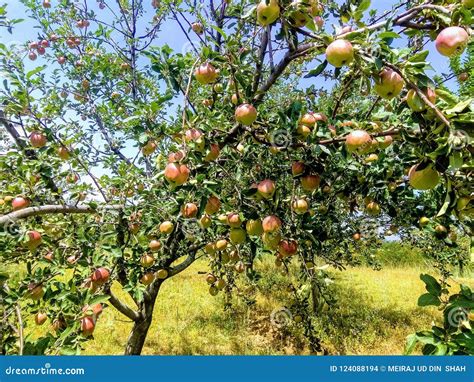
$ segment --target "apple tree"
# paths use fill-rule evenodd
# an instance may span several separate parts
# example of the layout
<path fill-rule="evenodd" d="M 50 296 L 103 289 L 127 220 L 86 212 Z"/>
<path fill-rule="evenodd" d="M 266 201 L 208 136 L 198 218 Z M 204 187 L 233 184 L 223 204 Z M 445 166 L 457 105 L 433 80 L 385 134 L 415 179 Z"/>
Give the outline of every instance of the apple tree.
<path fill-rule="evenodd" d="M 93 334 L 103 308 L 114 308 L 134 322 L 124 354 L 141 354 L 162 285 L 200 258 L 208 259 L 209 271 L 205 278 L 211 294 L 232 293 L 240 281 L 258 284 L 258 275 L 253 266 L 258 257 L 271 255 L 280 270 L 295 264 L 300 270 L 299 284 L 292 286 L 295 303 L 291 308 L 306 333 L 311 352 L 324 352 L 324 346 L 312 330 L 320 306 L 331 299 L 326 290 L 327 265 L 343 270 L 360 252 L 377 267 L 371 254 L 386 233 L 421 244 L 430 240 L 429 250 L 442 270 L 442 285 L 446 286 L 450 265 L 468 262 L 462 241 L 471 236 L 472 208 L 472 47 L 469 43 L 472 23 L 472 1 L 405 1 L 378 12 L 368 1 L 268 0 L 255 1 L 21 0 L 39 31 L 21 45 L 0 44 L 0 66 L 4 80 L 0 90 L 2 135 L 0 220 L 2 264 L 3 352 L 25 354 L 75 354 Z M 29 340 L 27 321 L 42 325 L 49 321 L 52 330 L 39 340 Z M 451 320 L 442 341 L 449 341 L 450 334 L 472 339 L 472 330 Z M 434 55 L 446 57 L 448 72 L 432 74 L 429 58 Z M 185 48 L 165 44 L 165 29 L 182 34 Z M 111 289 L 113 283 L 131 296 L 134 306 L 120 300 Z M 459 93 L 445 83 L 459 82 Z M 429 292 L 444 293 L 444 288 L 430 287 Z M 442 353 L 444 344 L 432 345 Z"/>

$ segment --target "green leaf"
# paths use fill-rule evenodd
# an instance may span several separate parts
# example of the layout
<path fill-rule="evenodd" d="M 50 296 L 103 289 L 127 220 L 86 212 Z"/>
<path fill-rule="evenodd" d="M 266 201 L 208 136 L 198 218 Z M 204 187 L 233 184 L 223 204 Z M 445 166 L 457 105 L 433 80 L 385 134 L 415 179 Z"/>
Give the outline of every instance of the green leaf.
<path fill-rule="evenodd" d="M 385 31 L 377 35 L 382 39 L 386 39 L 401 38 L 401 37 L 398 33 L 391 31 Z"/>
<path fill-rule="evenodd" d="M 420 278 L 425 284 L 426 290 L 431 294 L 434 296 L 440 296 L 441 294 L 441 286 L 438 282 L 433 276 L 426 274 L 422 274 L 421 273 Z"/>
<path fill-rule="evenodd" d="M 424 293 L 426 294 L 421 295 L 418 300 L 418 306 L 431 306 L 431 305 L 435 306 L 439 306 L 441 303 L 441 302 L 438 297 L 435 296 L 429 293 Z"/>
<path fill-rule="evenodd" d="M 412 334 L 408 336 L 407 335 L 406 343 L 404 351 L 404 355 L 409 355 L 413 352 L 416 345 L 418 341 L 418 338 L 416 334 Z"/>
<path fill-rule="evenodd" d="M 322 73 L 327 66 L 328 65 L 328 61 L 326 60 L 323 62 L 314 69 L 310 70 L 304 77 L 304 78 L 308 78 L 315 77 Z"/>
<path fill-rule="evenodd" d="M 40 66 L 30 71 L 26 74 L 27 79 L 29 80 L 31 77 L 40 72 L 46 68 L 46 65 L 42 65 L 44 66 Z"/>

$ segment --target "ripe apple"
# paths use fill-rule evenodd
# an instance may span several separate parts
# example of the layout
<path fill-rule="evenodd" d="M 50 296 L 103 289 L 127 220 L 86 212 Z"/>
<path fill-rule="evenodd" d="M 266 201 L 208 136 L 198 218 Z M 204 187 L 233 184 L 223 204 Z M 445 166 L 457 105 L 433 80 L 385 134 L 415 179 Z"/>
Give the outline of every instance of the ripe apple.
<path fill-rule="evenodd" d="M 213 196 L 210 196 L 205 206 L 205 210 L 206 214 L 212 215 L 218 212 L 221 206 L 221 202 L 220 201 L 217 197 L 212 195 Z"/>
<path fill-rule="evenodd" d="M 332 42 L 326 49 L 326 57 L 328 62 L 332 65 L 336 67 L 341 67 L 345 65 L 349 65 L 354 59 L 354 54 L 352 45 L 348 40 L 339 39 Z"/>
<path fill-rule="evenodd" d="M 308 21 L 308 17 L 306 12 L 305 11 L 307 10 L 302 9 L 302 3 L 301 5 L 302 0 L 294 0 L 290 5 L 290 10 L 292 7 L 292 10 L 289 15 L 289 22 L 294 26 L 298 28 L 301 28 L 305 26 Z"/>
<path fill-rule="evenodd" d="M 47 142 L 47 139 L 45 135 L 40 132 L 35 131 L 30 134 L 30 142 L 32 146 L 36 148 L 40 148 L 45 146 Z"/>
<path fill-rule="evenodd" d="M 366 207 L 367 213 L 370 215 L 375 216 L 380 214 L 381 210 L 380 206 L 377 202 L 371 201 L 373 202 L 368 203 Z"/>
<path fill-rule="evenodd" d="M 212 223 L 212 221 L 209 215 L 205 214 L 203 215 L 202 215 L 198 222 L 201 227 L 201 228 L 206 229 L 210 227 Z"/>
<path fill-rule="evenodd" d="M 277 232 L 264 232 L 262 236 L 262 241 L 265 247 L 266 248 L 270 250 L 276 250 L 281 240 L 281 234 L 278 230 Z"/>
<path fill-rule="evenodd" d="M 206 281 L 208 284 L 212 284 L 216 282 L 217 280 L 216 276 L 215 276 L 212 274 L 208 273 L 206 276 Z"/>
<path fill-rule="evenodd" d="M 426 105 L 424 102 L 414 89 L 410 89 L 407 94 L 407 103 L 410 108 L 411 109 L 416 112 L 420 112 L 426 109 Z M 436 94 L 434 90 L 430 88 L 427 88 L 425 92 L 424 92 L 429 101 L 434 104 L 436 100 Z"/>
<path fill-rule="evenodd" d="M 207 243 L 205 246 L 205 250 L 209 255 L 213 255 L 217 252 L 216 244 L 212 242 L 211 243 Z"/>
<path fill-rule="evenodd" d="M 159 249 L 161 248 L 161 244 L 159 240 L 154 239 L 152 240 L 151 240 L 148 246 L 150 250 L 155 252 L 160 250 Z"/>
<path fill-rule="evenodd" d="M 244 229 L 240 228 L 232 228 L 230 231 L 229 236 L 230 242 L 235 245 L 241 244 L 245 242 L 247 237 L 246 232 Z"/>
<path fill-rule="evenodd" d="M 292 171 L 292 175 L 295 176 L 301 175 L 304 172 L 305 166 L 303 162 L 296 161 L 298 162 L 293 162 L 292 165 L 291 169 Z"/>
<path fill-rule="evenodd" d="M 247 233 L 251 236 L 260 236 L 263 232 L 262 221 L 259 219 L 251 219 L 246 222 L 246 227 Z"/>
<path fill-rule="evenodd" d="M 63 330 L 67 327 L 67 325 L 63 318 L 58 318 L 54 320 L 52 324 L 52 329 L 56 332 Z"/>
<path fill-rule="evenodd" d="M 155 277 L 155 274 L 152 272 L 147 272 L 140 278 L 140 282 L 146 286 L 150 284 L 154 281 Z"/>
<path fill-rule="evenodd" d="M 392 69 L 388 68 L 384 68 L 379 74 L 375 81 L 374 89 L 377 94 L 381 97 L 385 99 L 391 99 L 399 95 L 404 85 L 404 81 L 400 75 Z"/>
<path fill-rule="evenodd" d="M 170 153 L 168 156 L 168 161 L 169 163 L 178 162 L 185 158 L 186 155 L 184 151 L 182 150 L 178 150 L 180 151 Z"/>
<path fill-rule="evenodd" d="M 51 6 L 50 0 L 43 0 L 43 3 L 42 4 L 44 8 L 50 8 Z"/>
<path fill-rule="evenodd" d="M 268 215 L 270 216 L 265 217 L 262 222 L 262 227 L 264 232 L 275 232 L 280 230 L 282 226 L 282 222 L 281 221 L 277 216 L 273 215 Z"/>
<path fill-rule="evenodd" d="M 167 278 L 168 276 L 168 271 L 165 269 L 159 269 L 155 274 L 156 278 L 160 280 L 163 280 Z"/>
<path fill-rule="evenodd" d="M 185 133 L 184 138 L 185 142 L 190 143 L 192 148 L 193 148 L 200 152 L 203 152 L 205 148 L 205 138 L 200 130 L 193 128 L 185 131 Z"/>
<path fill-rule="evenodd" d="M 157 146 L 157 145 L 154 141 L 150 140 L 142 147 L 142 153 L 144 156 L 148 156 L 152 154 L 156 150 Z"/>
<path fill-rule="evenodd" d="M 282 256 L 287 257 L 291 256 L 295 254 L 296 254 L 298 246 L 297 245 L 296 241 L 292 240 L 281 240 L 279 244 L 279 252 Z"/>
<path fill-rule="evenodd" d="M 423 227 L 427 225 L 428 223 L 429 225 L 430 219 L 428 217 L 424 216 L 420 218 L 419 221 L 420 226 Z"/>
<path fill-rule="evenodd" d="M 462 72 L 464 73 L 460 73 L 458 77 L 458 80 L 461 82 L 467 81 L 469 78 L 469 74 L 466 72 Z"/>
<path fill-rule="evenodd" d="M 251 125 L 256 121 L 257 117 L 257 111 L 253 105 L 249 104 L 242 104 L 236 108 L 235 113 L 235 117 L 236 121 L 243 124 L 244 125 Z"/>
<path fill-rule="evenodd" d="M 305 139 L 310 135 L 312 131 L 310 127 L 309 127 L 305 125 L 302 124 L 298 125 L 296 132 L 301 138 Z"/>
<path fill-rule="evenodd" d="M 44 259 L 50 262 L 52 262 L 54 259 L 54 254 L 52 252 L 48 252 L 48 253 L 44 255 Z"/>
<path fill-rule="evenodd" d="M 191 28 L 196 34 L 201 35 L 203 32 L 203 25 L 199 22 L 194 22 L 191 24 Z"/>
<path fill-rule="evenodd" d="M 165 221 L 161 223 L 159 229 L 161 233 L 165 234 L 169 234 L 173 231 L 174 227 L 174 224 L 170 221 Z"/>
<path fill-rule="evenodd" d="M 68 149 L 66 147 L 62 146 L 58 148 L 58 155 L 60 159 L 64 160 L 68 160 L 70 157 L 70 153 Z"/>
<path fill-rule="evenodd" d="M 316 117 L 314 113 L 310 112 L 305 114 L 301 117 L 299 122 L 303 125 L 309 127 L 313 127 L 316 125 L 317 121 Z"/>
<path fill-rule="evenodd" d="M 310 174 L 303 176 L 301 179 L 301 186 L 304 191 L 311 192 L 315 190 L 319 187 L 320 181 L 321 180 L 319 175 L 317 174 Z"/>
<path fill-rule="evenodd" d="M 308 211 L 309 207 L 309 206 L 308 202 L 304 199 L 297 199 L 293 201 L 292 206 L 292 207 L 296 214 L 300 215 L 304 214 Z"/>
<path fill-rule="evenodd" d="M 276 188 L 275 184 L 272 180 L 268 179 L 265 179 L 259 183 L 257 188 L 258 190 L 259 196 L 260 194 L 263 198 L 268 199 L 272 198 L 275 192 Z"/>
<path fill-rule="evenodd" d="M 47 52 L 46 51 L 44 47 L 40 45 L 39 47 L 38 45 L 37 52 L 39 55 L 43 55 Z"/>
<path fill-rule="evenodd" d="M 260 25 L 265 26 L 269 25 L 276 21 L 280 14 L 280 8 L 277 0 L 261 0 L 257 7 L 257 21 Z"/>
<path fill-rule="evenodd" d="M 437 224 L 435 228 L 435 233 L 438 237 L 442 238 L 446 237 L 448 232 L 446 227 L 440 224 Z"/>
<path fill-rule="evenodd" d="M 34 42 L 30 42 L 28 45 L 28 46 L 30 50 L 34 50 L 38 48 L 39 44 L 37 41 L 32 41 Z"/>
<path fill-rule="evenodd" d="M 212 64 L 208 63 L 203 63 L 195 70 L 194 74 L 197 81 L 201 84 L 209 84 L 215 82 L 218 76 L 217 70 L 215 68 Z"/>
<path fill-rule="evenodd" d="M 355 233 L 353 234 L 353 238 L 355 241 L 359 241 L 361 238 L 361 234 L 359 233 Z"/>
<path fill-rule="evenodd" d="M 97 284 L 97 285 L 101 285 L 105 284 L 108 280 L 110 276 L 110 272 L 105 268 L 103 267 L 99 267 L 92 273 L 91 277 L 91 281 Z"/>
<path fill-rule="evenodd" d="M 30 204 L 28 200 L 20 196 L 18 196 L 13 199 L 11 203 L 12 207 L 12 208 L 14 211 L 19 210 L 25 208 L 27 208 L 29 205 Z"/>
<path fill-rule="evenodd" d="M 31 283 L 28 286 L 28 295 L 32 300 L 37 301 L 41 299 L 44 295 L 44 290 L 41 284 Z"/>
<path fill-rule="evenodd" d="M 435 41 L 435 46 L 439 53 L 444 56 L 450 57 L 462 54 L 465 49 L 467 44 L 469 40 L 469 35 L 464 28 L 456 26 L 452 26 L 444 29 L 439 33 Z"/>
<path fill-rule="evenodd" d="M 87 304 L 82 308 L 82 312 L 83 312 L 85 316 L 91 316 L 95 318 L 96 318 L 102 313 L 103 309 L 102 304 L 98 303 L 91 306 Z"/>
<path fill-rule="evenodd" d="M 434 169 L 430 166 L 428 166 L 420 170 L 417 169 L 419 165 L 415 165 L 410 168 L 408 175 L 409 179 L 409 183 L 414 189 L 421 190 L 427 190 L 432 189 L 439 183 L 440 177 L 439 173 Z"/>
<path fill-rule="evenodd" d="M 85 317 L 81 319 L 80 324 L 81 331 L 82 335 L 87 337 L 91 335 L 92 335 L 93 332 L 95 328 L 95 323 L 93 318 L 91 317 Z"/>
<path fill-rule="evenodd" d="M 147 253 L 146 253 L 142 255 L 140 259 L 140 264 L 144 267 L 150 267 L 154 264 L 155 260 L 153 256 Z"/>
<path fill-rule="evenodd" d="M 384 137 L 383 141 L 378 142 L 378 144 L 381 149 L 385 149 L 389 147 L 393 142 L 393 137 L 389 135 L 388 135 Z"/>
<path fill-rule="evenodd" d="M 243 273 L 245 270 L 245 264 L 241 261 L 239 261 L 235 264 L 234 269 L 239 273 Z"/>
<path fill-rule="evenodd" d="M 185 183 L 188 179 L 190 171 L 186 165 L 182 164 L 181 165 L 174 163 L 168 163 L 164 171 L 164 175 L 167 181 L 171 184 L 175 186 L 179 186 Z"/>
<path fill-rule="evenodd" d="M 38 312 L 35 316 L 34 318 L 35 324 L 39 326 L 44 324 L 44 323 L 47 319 L 47 314 L 42 312 Z"/>
<path fill-rule="evenodd" d="M 238 213 L 229 213 L 227 216 L 227 223 L 230 227 L 235 228 L 236 228 L 241 226 L 242 222 Z"/>
<path fill-rule="evenodd" d="M 219 145 L 214 143 L 211 143 L 208 151 L 203 159 L 208 162 L 214 161 L 219 157 L 220 151 Z"/>
<path fill-rule="evenodd" d="M 219 239 L 221 240 L 217 240 L 215 244 L 215 247 L 217 251 L 222 251 L 227 248 L 228 243 L 227 240 L 223 239 Z"/>
<path fill-rule="evenodd" d="M 49 41 L 44 39 L 40 41 L 40 45 L 44 48 L 48 48 L 50 45 Z"/>
<path fill-rule="evenodd" d="M 355 130 L 347 135 L 345 143 L 348 152 L 353 152 L 355 151 L 361 154 L 365 153 L 369 150 L 371 146 L 372 140 L 371 136 L 364 130 Z"/>
<path fill-rule="evenodd" d="M 195 218 L 198 212 L 198 207 L 193 203 L 187 203 L 183 206 L 182 211 L 182 213 L 185 218 Z"/>
<path fill-rule="evenodd" d="M 41 234 L 37 231 L 33 230 L 34 231 L 30 231 L 27 233 L 28 239 L 27 245 L 30 250 L 34 250 L 35 249 L 41 244 L 42 240 Z"/>

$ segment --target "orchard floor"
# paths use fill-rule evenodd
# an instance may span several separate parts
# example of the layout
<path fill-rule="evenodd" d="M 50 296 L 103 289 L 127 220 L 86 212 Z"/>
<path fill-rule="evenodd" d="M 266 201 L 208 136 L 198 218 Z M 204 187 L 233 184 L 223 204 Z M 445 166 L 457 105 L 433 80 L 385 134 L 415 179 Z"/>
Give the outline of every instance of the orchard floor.
<path fill-rule="evenodd" d="M 180 275 L 167 281 L 162 288 L 155 309 L 154 319 L 142 354 L 309 354 L 301 327 L 293 323 L 281 330 L 271 324 L 270 316 L 272 311 L 285 305 L 286 289 L 286 278 L 277 271 L 268 260 L 259 266 L 266 269 L 260 283 L 264 287 L 256 294 L 257 304 L 249 309 L 243 302 L 235 302 L 232 310 L 224 311 L 223 296 L 211 297 L 202 272 L 206 270 L 205 263 L 197 262 Z M 419 278 L 424 269 L 416 267 L 388 268 L 376 271 L 366 267 L 351 268 L 345 271 L 330 271 L 337 281 L 330 287 L 337 302 L 331 312 L 331 320 L 326 309 L 320 316 L 321 328 L 319 335 L 328 354 L 402 354 L 406 336 L 418 330 L 430 328 L 432 321 L 439 321 L 441 316 L 437 309 L 416 307 L 418 296 L 424 292 L 424 285 Z M 121 354 L 132 324 L 112 308 L 107 308 L 101 317 L 96 328 L 94 340 L 88 342 L 83 354 L 93 355 L 104 354 Z M 453 282 L 453 289 L 457 291 L 458 287 Z"/>

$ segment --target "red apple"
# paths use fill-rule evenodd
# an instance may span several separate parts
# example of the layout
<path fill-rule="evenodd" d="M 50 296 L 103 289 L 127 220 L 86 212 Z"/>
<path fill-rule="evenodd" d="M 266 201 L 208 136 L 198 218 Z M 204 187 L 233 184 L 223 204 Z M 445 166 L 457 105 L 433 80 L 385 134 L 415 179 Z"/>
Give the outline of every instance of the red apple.
<path fill-rule="evenodd" d="M 14 211 L 29 207 L 29 201 L 26 199 L 20 196 L 14 198 L 11 203 L 12 207 L 12 208 Z"/>
<path fill-rule="evenodd" d="M 310 175 L 306 175 L 301 178 L 301 186 L 304 191 L 306 191 L 310 192 L 315 190 L 319 187 L 320 181 L 321 180 L 319 175 L 317 174 L 308 174 Z"/>
<path fill-rule="evenodd" d="M 296 241 L 292 240 L 281 240 L 279 244 L 279 252 L 282 256 L 287 257 L 296 254 L 298 246 L 297 245 Z"/>
<path fill-rule="evenodd" d="M 347 135 L 345 143 L 348 152 L 353 152 L 355 151 L 361 154 L 367 152 L 371 147 L 372 139 L 370 135 L 364 130 L 355 130 Z"/>
<path fill-rule="evenodd" d="M 190 171 L 187 166 L 183 164 L 179 165 L 175 163 L 168 163 L 165 169 L 164 174 L 165 178 L 171 185 L 178 186 L 184 184 L 188 179 Z"/>
<path fill-rule="evenodd" d="M 47 320 L 47 316 L 46 314 L 42 312 L 38 312 L 35 316 L 34 320 L 36 324 L 36 325 L 40 325 L 45 324 L 43 323 Z"/>
<path fill-rule="evenodd" d="M 235 113 L 235 117 L 236 121 L 243 124 L 248 126 L 253 124 L 256 121 L 257 117 L 257 111 L 253 105 L 249 104 L 242 104 L 236 108 Z"/>
<path fill-rule="evenodd" d="M 469 40 L 469 35 L 464 28 L 456 26 L 452 26 L 444 29 L 439 33 L 435 41 L 435 46 L 439 53 L 444 56 L 450 57 L 462 54 L 466 47 Z"/>
<path fill-rule="evenodd" d="M 384 68 L 379 74 L 375 81 L 374 89 L 377 94 L 381 97 L 385 99 L 391 99 L 399 95 L 404 85 L 404 81 L 400 75 L 392 69 L 388 68 Z"/>
<path fill-rule="evenodd" d="M 214 83 L 218 76 L 218 74 L 216 70 L 212 64 L 208 63 L 204 63 L 197 68 L 194 73 L 196 79 L 199 83 L 204 84 Z"/>
<path fill-rule="evenodd" d="M 295 176 L 301 175 L 304 172 L 305 166 L 303 162 L 296 161 L 298 162 L 293 162 L 292 167 L 292 175 Z"/>
<path fill-rule="evenodd" d="M 93 318 L 88 316 L 83 318 L 82 318 L 80 322 L 81 331 L 82 335 L 87 336 L 85 337 L 91 336 L 95 328 L 95 323 Z"/>
<path fill-rule="evenodd" d="M 27 234 L 28 238 L 27 245 L 30 250 L 34 250 L 35 249 L 41 244 L 42 240 L 41 234 L 37 231 L 33 230 L 34 231 L 29 231 Z"/>
<path fill-rule="evenodd" d="M 185 218 L 195 218 L 198 212 L 198 207 L 193 203 L 187 203 L 183 206 L 182 211 L 182 213 Z"/>
<path fill-rule="evenodd" d="M 262 222 L 262 227 L 264 232 L 269 233 L 279 231 L 282 225 L 281 221 L 278 217 L 274 215 L 270 215 L 270 216 L 265 217 Z"/>
<path fill-rule="evenodd" d="M 258 184 L 258 192 L 263 198 L 268 199 L 272 198 L 274 194 L 276 189 L 275 184 L 272 180 L 268 179 L 265 179 Z"/>
<path fill-rule="evenodd" d="M 95 270 L 91 276 L 91 281 L 99 285 L 102 285 L 107 282 L 110 276 L 110 272 L 105 268 L 104 267 L 100 267 Z"/>
<path fill-rule="evenodd" d="M 352 45 L 348 40 L 339 39 L 332 42 L 326 49 L 326 57 L 328 62 L 332 65 L 336 67 L 341 67 L 345 65 L 349 65 L 354 59 L 354 54 Z"/>
<path fill-rule="evenodd" d="M 221 202 L 220 201 L 217 197 L 213 196 L 210 196 L 206 204 L 205 208 L 205 212 L 210 215 L 212 215 L 218 212 L 221 206 Z"/>
<path fill-rule="evenodd" d="M 40 132 L 35 131 L 30 134 L 30 142 L 32 146 L 36 148 L 40 148 L 45 146 L 47 142 L 47 139 L 45 135 Z"/>

